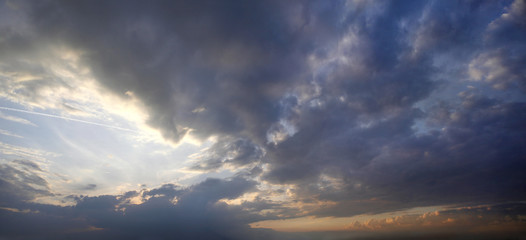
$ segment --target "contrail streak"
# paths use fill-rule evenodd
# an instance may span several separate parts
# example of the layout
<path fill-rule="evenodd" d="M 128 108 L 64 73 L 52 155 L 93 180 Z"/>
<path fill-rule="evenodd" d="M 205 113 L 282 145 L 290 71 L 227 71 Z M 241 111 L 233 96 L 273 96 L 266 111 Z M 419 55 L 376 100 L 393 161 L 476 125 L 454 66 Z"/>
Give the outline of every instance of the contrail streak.
<path fill-rule="evenodd" d="M 62 116 L 58 115 L 54 115 L 45 113 L 31 111 L 20 109 L 5 107 L 0 106 L 0 110 L 5 110 L 24 113 L 30 114 L 47 117 L 55 118 L 65 120 L 78 122 L 93 125 L 109 128 L 125 131 L 137 133 L 139 132 L 131 129 L 123 128 L 115 126 L 99 123 L 88 121 L 72 118 Z"/>

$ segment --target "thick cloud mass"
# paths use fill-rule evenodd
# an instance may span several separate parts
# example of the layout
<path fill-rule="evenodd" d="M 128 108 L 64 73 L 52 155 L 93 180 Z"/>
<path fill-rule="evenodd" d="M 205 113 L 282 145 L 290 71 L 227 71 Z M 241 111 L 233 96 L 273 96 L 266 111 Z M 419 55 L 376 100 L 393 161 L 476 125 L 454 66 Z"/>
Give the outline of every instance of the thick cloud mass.
<path fill-rule="evenodd" d="M 259 218 L 244 212 L 239 208 L 217 203 L 218 199 L 232 199 L 238 197 L 242 194 L 254 190 L 255 183 L 239 177 L 228 180 L 208 179 L 201 183 L 187 188 L 182 188 L 172 184 L 168 184 L 156 189 L 128 192 L 119 196 L 105 195 L 93 197 L 83 196 L 75 196 L 76 205 L 68 207 L 62 207 L 19 202 L 26 197 L 22 195 L 15 204 L 8 205 L 15 208 L 2 209 L 0 218 L 3 224 L 0 228 L 2 235 L 8 239 L 20 237 L 30 239 L 69 239 L 73 238 L 90 239 L 96 238 L 105 239 L 171 239 L 175 238 L 188 239 L 235 239 L 258 238 L 264 239 L 273 238 L 272 233 L 266 231 L 250 230 L 245 222 Z M 30 193 L 37 194 L 41 193 L 34 190 Z M 2 196 L 12 196 L 12 192 Z M 141 202 L 133 202 L 134 198 Z"/>
<path fill-rule="evenodd" d="M 213 145 L 193 156 L 196 162 L 189 171 L 210 172 L 228 169 L 235 174 L 231 179 L 209 179 L 189 187 L 167 184 L 159 188 L 106 196 L 70 196 L 75 205 L 66 207 L 28 203 L 36 198 L 56 194 L 41 175 L 39 166 L 28 160 L 11 161 L 0 168 L 0 207 L 2 223 L 0 237 L 52 236 L 59 231 L 63 237 L 161 239 L 177 237 L 184 239 L 237 239 L 274 237 L 271 232 L 249 229 L 247 224 L 255 221 L 306 216 L 345 217 L 427 206 L 519 203 L 526 198 L 526 6 L 525 0 L 507 1 L 158 1 L 53 1 L 3 2 L 2 11 L 14 20 L 0 24 L 0 86 L 7 91 L 1 96 L 12 101 L 37 103 L 45 107 L 66 109 L 67 104 L 46 104 L 45 94 L 60 87 L 74 89 L 70 82 L 55 78 L 44 63 L 50 49 L 73 49 L 81 56 L 78 60 L 105 90 L 125 101 L 138 100 L 148 115 L 147 124 L 159 131 L 168 142 L 179 143 L 188 135 L 203 141 L 213 139 Z M 242 205 L 229 205 L 220 199 L 236 199 L 246 193 L 257 194 L 255 200 L 243 200 Z M 45 225 L 26 231 L 20 226 L 27 222 Z M 20 73 L 32 73 L 37 79 L 21 81 Z M 282 194 L 293 200 L 277 200 L 270 197 Z M 88 184 L 86 190 L 98 188 L 96 184 Z"/>

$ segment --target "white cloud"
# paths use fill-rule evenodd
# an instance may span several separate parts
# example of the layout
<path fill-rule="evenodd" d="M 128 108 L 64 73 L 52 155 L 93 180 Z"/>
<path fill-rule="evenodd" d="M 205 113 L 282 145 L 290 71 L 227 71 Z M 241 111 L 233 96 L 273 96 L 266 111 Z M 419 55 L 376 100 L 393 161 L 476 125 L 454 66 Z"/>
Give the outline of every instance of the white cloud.
<path fill-rule="evenodd" d="M 3 119 L 14 122 L 26 125 L 33 126 L 37 126 L 37 125 L 30 121 L 26 119 L 14 116 L 8 115 L 6 115 L 1 112 L 0 113 L 0 118 Z"/>
<path fill-rule="evenodd" d="M 19 138 L 23 138 L 22 136 L 18 135 L 6 130 L 0 129 L 0 134 L 13 137 Z"/>

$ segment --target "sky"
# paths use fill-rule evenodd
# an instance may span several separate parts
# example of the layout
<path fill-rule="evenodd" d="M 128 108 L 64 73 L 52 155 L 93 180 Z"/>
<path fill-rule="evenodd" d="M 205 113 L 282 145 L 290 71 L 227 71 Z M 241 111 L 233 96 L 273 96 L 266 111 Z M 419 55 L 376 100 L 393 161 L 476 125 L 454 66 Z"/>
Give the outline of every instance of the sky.
<path fill-rule="evenodd" d="M 259 1 L 227 0 L 171 1 L 100 0 L 50 1 L 0 0 L 0 239 L 519 239 L 526 238 L 526 22 L 526 1 L 405 1 L 321 0 Z"/>

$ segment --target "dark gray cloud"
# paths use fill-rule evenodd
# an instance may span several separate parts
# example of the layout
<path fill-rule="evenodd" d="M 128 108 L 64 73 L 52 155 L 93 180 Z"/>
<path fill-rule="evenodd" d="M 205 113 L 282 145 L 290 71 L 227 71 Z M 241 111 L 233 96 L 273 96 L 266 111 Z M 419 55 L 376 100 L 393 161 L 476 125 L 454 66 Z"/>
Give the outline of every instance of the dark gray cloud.
<path fill-rule="evenodd" d="M 89 2 L 66 2 L 44 2 L 30 6 L 33 12 L 31 16 L 39 33 L 52 41 L 60 41 L 77 48 L 87 51 L 84 60 L 103 84 L 123 97 L 125 92 L 131 91 L 147 105 L 151 115 L 149 123 L 160 130 L 167 139 L 178 141 L 191 128 L 196 136 L 206 137 L 217 133 L 262 132 L 267 128 L 262 122 L 275 120 L 273 101 L 278 97 L 295 73 L 287 70 L 301 68 L 300 58 L 294 57 L 300 46 L 293 45 L 295 37 L 282 23 L 286 13 L 275 7 L 273 3 L 263 6 L 253 6 L 241 1 L 224 2 L 206 1 L 198 3 L 161 1 L 156 4 L 118 2 L 93 4 Z M 201 108 L 205 111 L 194 111 Z"/>
<path fill-rule="evenodd" d="M 81 190 L 86 190 L 84 191 L 93 190 L 97 188 L 97 185 L 95 184 L 87 184 L 87 185 L 82 187 Z"/>
<path fill-rule="evenodd" d="M 50 187 L 47 181 L 41 176 L 42 171 L 36 163 L 28 160 L 14 160 L 9 162 L 0 164 L 0 190 L 2 197 L 0 200 L 1 207 L 16 207 L 26 201 L 32 200 L 37 197 L 42 196 L 51 196 L 54 194 L 50 191 Z"/>
<path fill-rule="evenodd" d="M 526 62 L 526 48 L 523 43 L 526 38 L 526 26 L 524 23 L 526 20 L 526 3 L 523 1 L 515 1 L 506 8 L 507 12 L 494 20 L 489 24 L 485 30 L 484 36 L 484 47 L 478 55 L 470 63 L 470 75 L 475 80 L 489 82 L 495 89 L 509 89 L 517 88 L 524 92 L 526 89 L 526 73 L 523 67 Z"/>
<path fill-rule="evenodd" d="M 382 153 L 372 159 L 370 164 L 356 171 L 338 171 L 344 177 L 346 184 L 345 190 L 337 192 L 320 190 L 314 187 L 314 192 L 299 193 L 308 196 L 318 193 L 322 199 L 337 200 L 342 204 L 333 208 L 320 210 L 320 214 L 342 214 L 346 211 L 357 213 L 382 211 L 393 208 L 469 202 L 499 202 L 523 199 L 525 193 L 524 180 L 521 176 L 526 167 L 523 160 L 526 154 L 522 137 L 526 133 L 520 122 L 524 122 L 525 103 L 504 103 L 490 99 L 480 98 L 467 94 L 461 108 L 447 113 L 445 117 L 440 116 L 440 130 L 434 130 L 428 134 L 397 139 L 394 143 L 382 147 Z M 365 200 L 368 202 L 356 202 L 351 200 Z"/>
<path fill-rule="evenodd" d="M 209 179 L 188 188 L 183 188 L 172 184 L 168 184 L 156 189 L 138 192 L 128 192 L 122 195 L 80 196 L 73 196 L 76 202 L 74 206 L 65 207 L 28 203 L 21 205 L 7 205 L 2 201 L 3 206 L 1 210 L 0 218 L 4 224 L 0 228 L 1 236 L 6 238 L 39 239 L 68 239 L 72 238 L 89 239 L 93 238 L 110 239 L 164 239 L 179 238 L 218 239 L 275 239 L 275 233 L 265 230 L 251 230 L 248 226 L 248 222 L 258 220 L 258 216 L 244 212 L 241 208 L 229 206 L 218 202 L 219 199 L 233 199 L 244 193 L 254 190 L 255 182 L 249 181 L 242 178 L 225 179 Z M 145 202 L 138 204 L 130 204 L 130 198 L 138 197 Z M 13 193 L 6 193 L 1 196 L 3 200 Z M 16 200 L 25 200 L 19 195 L 15 195 Z"/>

